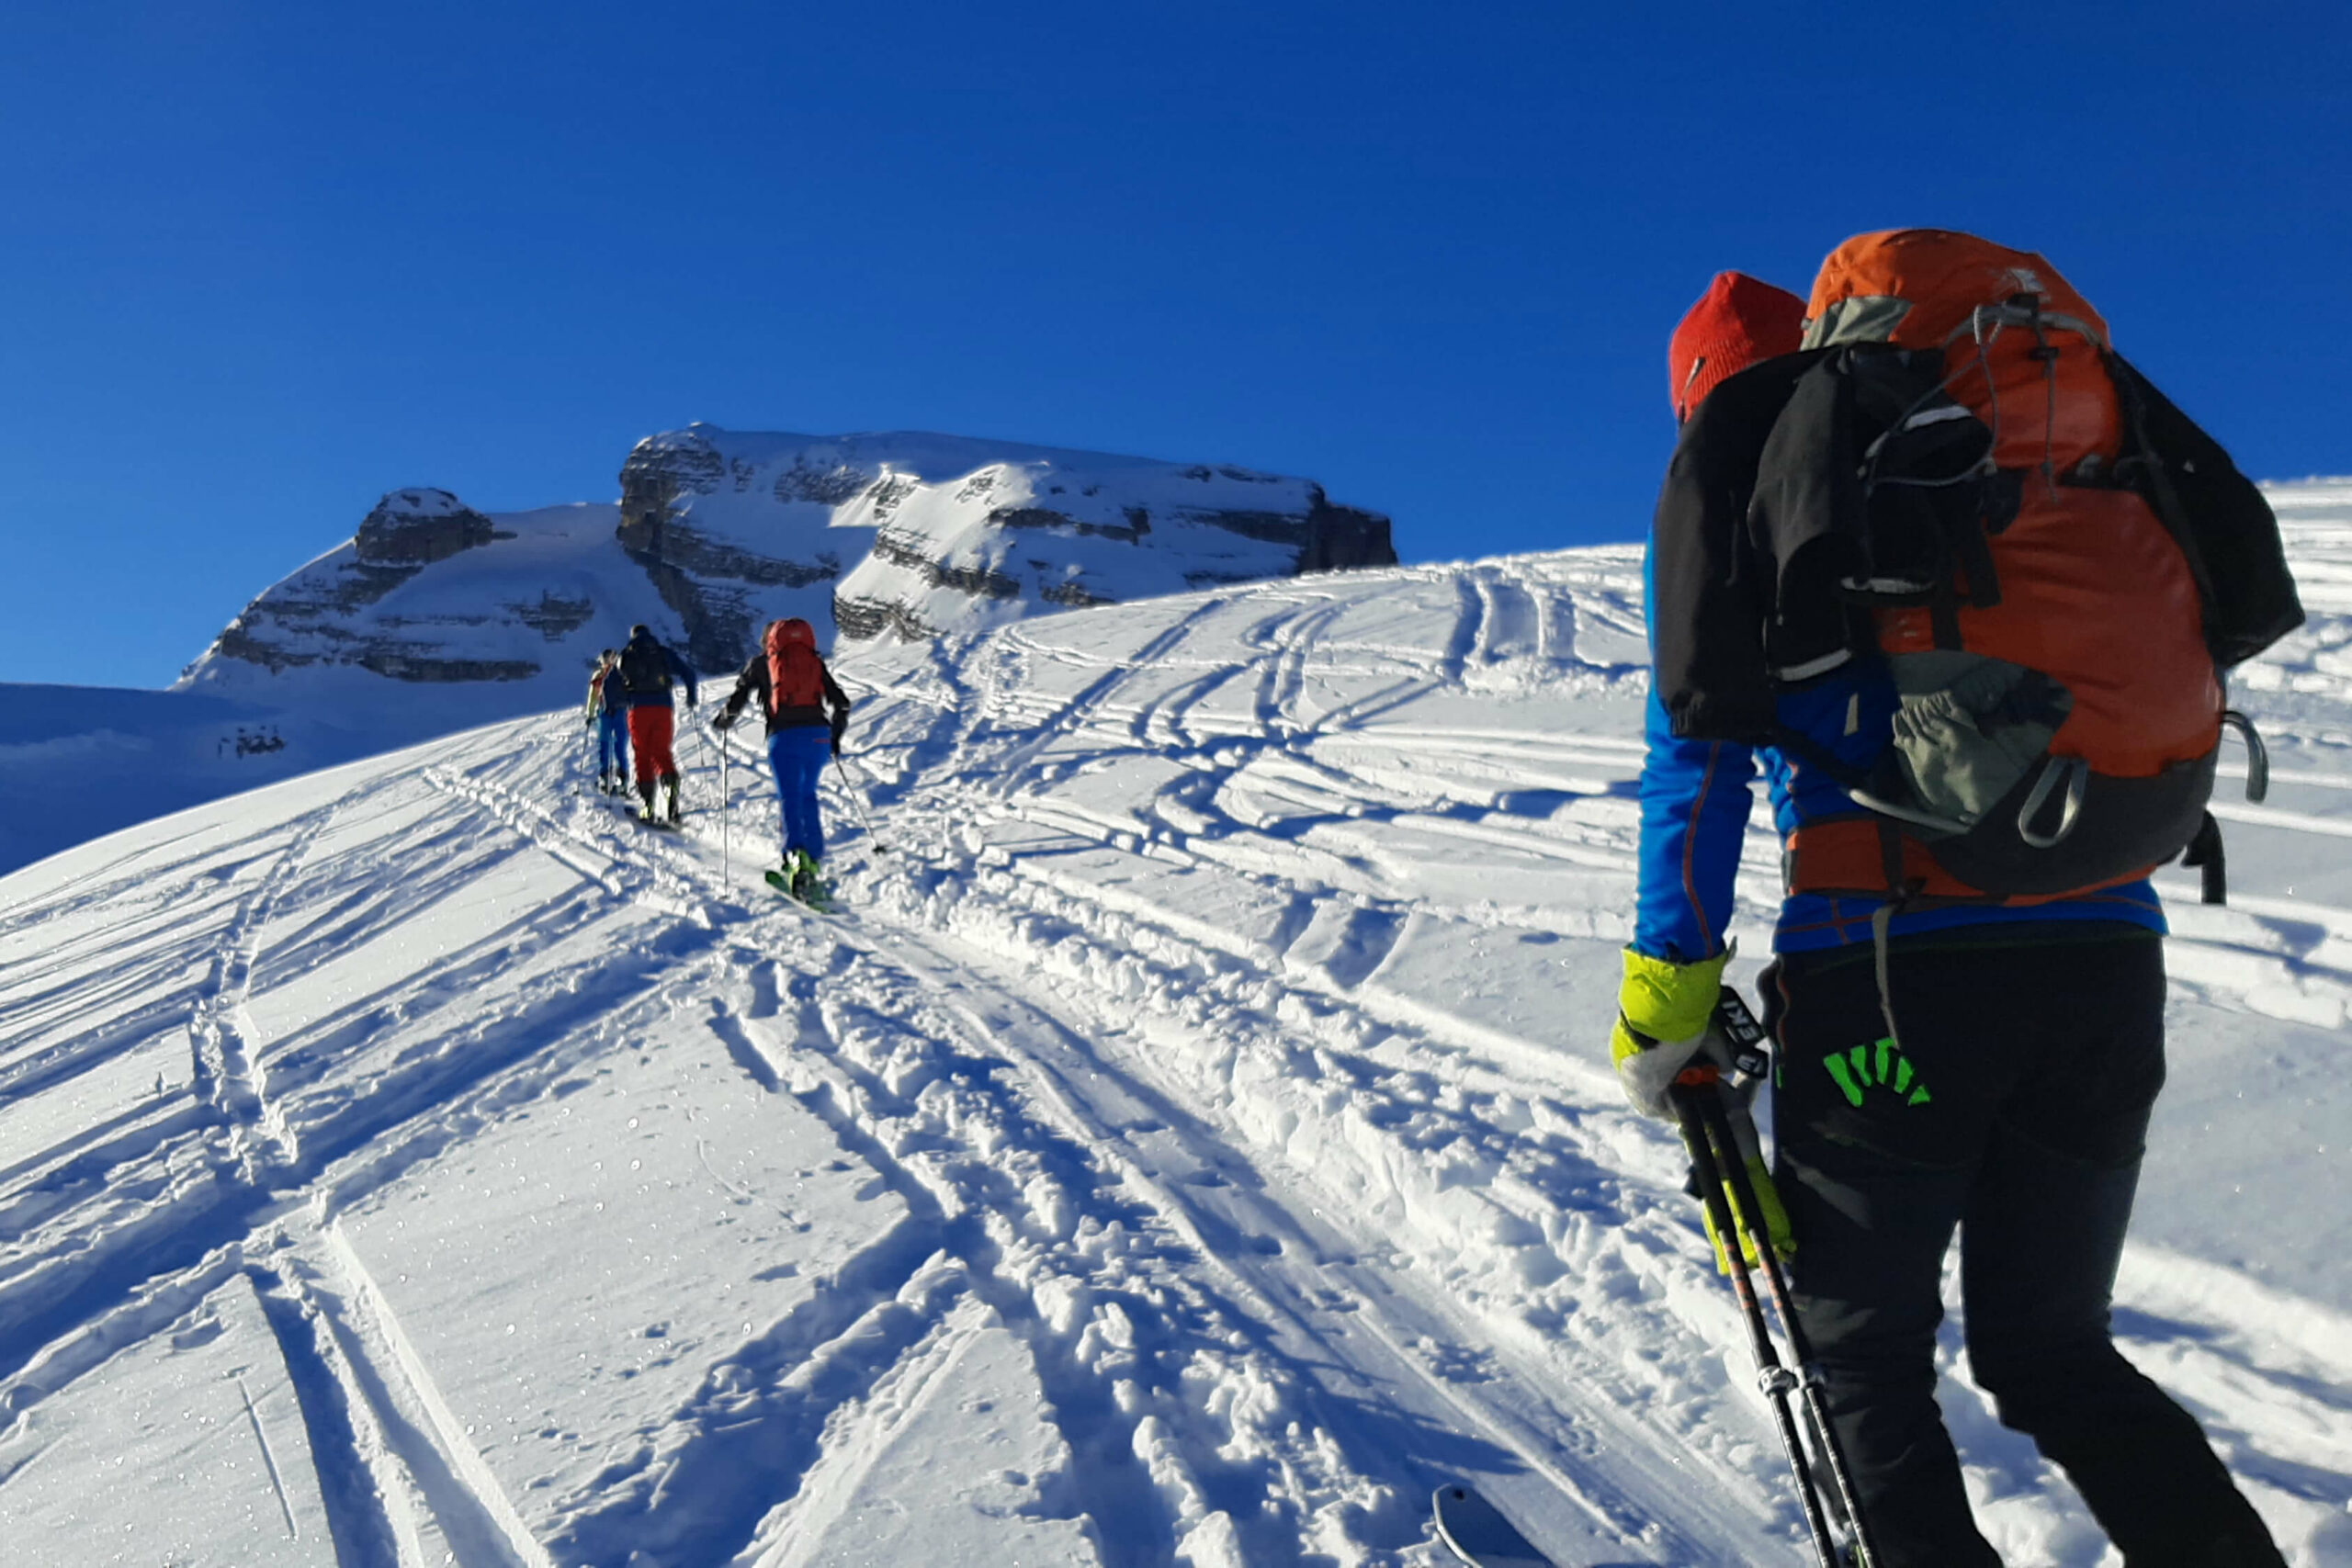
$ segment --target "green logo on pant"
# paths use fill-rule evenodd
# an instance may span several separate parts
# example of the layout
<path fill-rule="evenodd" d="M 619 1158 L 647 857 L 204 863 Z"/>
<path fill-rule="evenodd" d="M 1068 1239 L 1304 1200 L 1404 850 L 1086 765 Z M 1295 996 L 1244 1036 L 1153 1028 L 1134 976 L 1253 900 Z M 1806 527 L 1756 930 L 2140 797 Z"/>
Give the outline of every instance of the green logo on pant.
<path fill-rule="evenodd" d="M 1867 1089 L 1883 1087 L 1913 1107 L 1930 1102 L 1930 1095 L 1893 1038 L 1882 1038 L 1873 1044 L 1856 1045 L 1842 1055 L 1827 1055 L 1823 1065 L 1850 1104 L 1857 1109 L 1863 1105 Z"/>

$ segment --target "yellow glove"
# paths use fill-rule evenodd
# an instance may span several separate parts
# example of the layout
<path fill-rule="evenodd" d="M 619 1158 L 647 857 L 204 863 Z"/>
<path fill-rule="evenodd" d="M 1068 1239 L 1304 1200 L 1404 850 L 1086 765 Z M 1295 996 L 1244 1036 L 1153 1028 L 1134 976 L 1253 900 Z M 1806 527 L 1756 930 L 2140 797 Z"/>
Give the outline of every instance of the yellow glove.
<path fill-rule="evenodd" d="M 1629 1102 L 1646 1115 L 1671 1120 L 1674 1114 L 1668 1090 L 1676 1078 L 1712 1041 L 1715 1047 L 1707 1054 L 1727 1068 L 1729 1048 L 1714 1038 L 1711 1026 L 1721 988 L 1721 976 L 1731 951 L 1687 965 L 1627 949 L 1623 953 L 1623 970 L 1619 1012 L 1611 1033 L 1611 1057 Z"/>

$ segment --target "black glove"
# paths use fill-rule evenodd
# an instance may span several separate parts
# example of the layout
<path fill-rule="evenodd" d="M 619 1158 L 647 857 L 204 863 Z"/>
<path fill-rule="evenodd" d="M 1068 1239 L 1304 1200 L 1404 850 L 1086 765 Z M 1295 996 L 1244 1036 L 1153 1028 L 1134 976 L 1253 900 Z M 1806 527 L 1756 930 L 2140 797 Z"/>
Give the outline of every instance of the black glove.
<path fill-rule="evenodd" d="M 721 711 L 715 714 L 709 722 L 713 729 L 723 732 L 730 728 L 734 721 L 734 716 L 725 711 Z"/>
<path fill-rule="evenodd" d="M 831 739 L 830 750 L 831 757 L 838 759 L 842 755 L 841 735 L 835 734 Z"/>

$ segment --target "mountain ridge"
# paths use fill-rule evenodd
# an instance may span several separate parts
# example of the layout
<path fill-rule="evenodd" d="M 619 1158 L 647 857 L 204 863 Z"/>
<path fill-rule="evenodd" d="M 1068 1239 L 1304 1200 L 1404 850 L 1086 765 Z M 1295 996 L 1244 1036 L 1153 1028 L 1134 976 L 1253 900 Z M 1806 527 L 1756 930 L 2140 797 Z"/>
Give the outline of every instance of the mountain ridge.
<path fill-rule="evenodd" d="M 403 487 L 381 497 L 351 537 L 258 594 L 183 673 L 178 687 L 250 697 L 337 669 L 413 684 L 495 686 L 582 674 L 594 653 L 645 621 L 706 671 L 740 664 L 766 620 L 792 614 L 837 629 L 844 641 L 919 640 L 1077 605 L 1122 602 L 1209 584 L 1396 561 L 1387 518 L 1332 503 L 1316 482 L 1250 470 L 921 432 L 870 432 L 834 436 L 732 431 L 697 423 L 640 439 L 619 468 L 619 501 L 488 514 L 437 487 Z M 470 705 L 483 713 L 529 711 L 513 701 Z"/>

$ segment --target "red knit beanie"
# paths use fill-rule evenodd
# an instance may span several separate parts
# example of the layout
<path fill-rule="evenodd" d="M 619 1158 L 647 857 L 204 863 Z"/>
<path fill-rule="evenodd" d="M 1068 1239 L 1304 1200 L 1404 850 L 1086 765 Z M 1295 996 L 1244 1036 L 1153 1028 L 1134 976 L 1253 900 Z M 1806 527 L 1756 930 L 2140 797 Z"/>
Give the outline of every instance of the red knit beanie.
<path fill-rule="evenodd" d="M 1687 421 L 1706 395 L 1724 378 L 1764 359 L 1799 350 L 1806 305 L 1800 297 L 1743 273 L 1721 272 L 1675 330 L 1669 346 L 1670 395 L 1678 421 Z"/>

